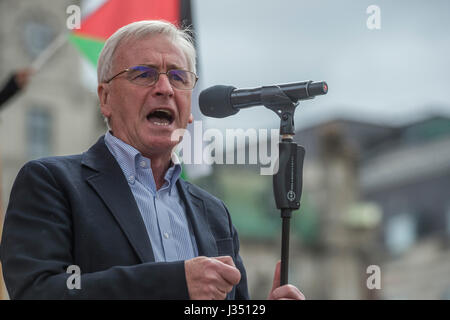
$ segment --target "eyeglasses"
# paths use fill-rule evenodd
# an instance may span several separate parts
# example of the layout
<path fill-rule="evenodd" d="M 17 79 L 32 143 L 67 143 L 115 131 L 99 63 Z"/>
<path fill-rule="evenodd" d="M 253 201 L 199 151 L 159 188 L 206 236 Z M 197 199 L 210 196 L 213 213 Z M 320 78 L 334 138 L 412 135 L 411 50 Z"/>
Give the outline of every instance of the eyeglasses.
<path fill-rule="evenodd" d="M 152 86 L 158 82 L 160 74 L 166 74 L 169 80 L 170 84 L 174 87 L 178 89 L 185 90 L 189 90 L 193 89 L 198 79 L 195 73 L 186 70 L 178 69 L 173 69 L 166 72 L 158 72 L 158 70 L 152 67 L 143 65 L 132 67 L 121 71 L 105 82 L 108 83 L 120 75 L 126 72 L 126 78 L 131 82 L 138 85 L 143 86 Z"/>

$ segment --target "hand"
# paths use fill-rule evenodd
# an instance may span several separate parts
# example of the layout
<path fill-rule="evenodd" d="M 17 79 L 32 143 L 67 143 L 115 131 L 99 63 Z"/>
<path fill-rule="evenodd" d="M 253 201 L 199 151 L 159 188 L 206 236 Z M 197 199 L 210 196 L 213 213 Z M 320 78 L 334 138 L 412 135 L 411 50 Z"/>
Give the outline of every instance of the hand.
<path fill-rule="evenodd" d="M 282 261 L 278 261 L 274 274 L 273 285 L 268 298 L 270 300 L 305 300 L 305 296 L 299 291 L 299 289 L 292 285 L 288 284 L 280 286 L 281 262 Z"/>
<path fill-rule="evenodd" d="M 206 300 L 221 300 L 225 299 L 227 294 L 232 290 L 233 286 L 239 283 L 241 276 L 240 272 L 235 266 L 231 256 L 213 257 L 212 258 L 204 257 L 198 257 L 185 261 L 185 268 L 186 280 L 190 299 L 197 300 L 197 299 Z"/>
<path fill-rule="evenodd" d="M 15 81 L 17 85 L 20 89 L 24 88 L 28 83 L 30 78 L 33 73 L 33 70 L 29 68 L 24 68 L 26 69 L 21 69 L 16 71 L 15 74 Z"/>

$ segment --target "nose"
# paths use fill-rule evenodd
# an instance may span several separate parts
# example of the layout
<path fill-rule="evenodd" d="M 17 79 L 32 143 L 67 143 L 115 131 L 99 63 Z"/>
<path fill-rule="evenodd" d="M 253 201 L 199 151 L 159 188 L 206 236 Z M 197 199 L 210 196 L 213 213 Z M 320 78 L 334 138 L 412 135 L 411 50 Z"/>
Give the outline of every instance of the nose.
<path fill-rule="evenodd" d="M 165 96 L 173 96 L 174 92 L 171 84 L 167 75 L 168 74 L 160 74 L 158 80 L 154 85 L 155 89 L 155 93 L 156 95 Z"/>

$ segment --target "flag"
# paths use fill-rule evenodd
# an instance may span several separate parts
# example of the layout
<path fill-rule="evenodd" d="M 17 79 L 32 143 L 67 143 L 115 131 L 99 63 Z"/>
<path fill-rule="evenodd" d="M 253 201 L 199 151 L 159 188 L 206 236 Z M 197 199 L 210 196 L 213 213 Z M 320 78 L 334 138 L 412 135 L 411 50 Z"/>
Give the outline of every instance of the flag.
<path fill-rule="evenodd" d="M 185 1 L 179 0 L 108 0 L 102 6 L 92 13 L 81 22 L 81 28 L 73 31 L 69 37 L 69 41 L 95 66 L 97 66 L 98 57 L 107 38 L 108 38 L 121 27 L 133 22 L 143 20 L 165 20 L 179 26 L 180 16 L 180 3 Z"/>

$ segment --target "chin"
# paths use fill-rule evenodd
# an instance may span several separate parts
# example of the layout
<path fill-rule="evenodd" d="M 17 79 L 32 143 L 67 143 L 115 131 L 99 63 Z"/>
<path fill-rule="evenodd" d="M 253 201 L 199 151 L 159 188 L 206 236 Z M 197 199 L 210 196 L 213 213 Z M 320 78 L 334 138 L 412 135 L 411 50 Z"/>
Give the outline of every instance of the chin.
<path fill-rule="evenodd" d="M 166 153 L 171 152 L 174 147 L 178 144 L 178 142 L 170 140 L 170 137 L 151 137 L 153 138 L 147 140 L 145 144 L 150 153 L 150 154 L 159 153 Z"/>

